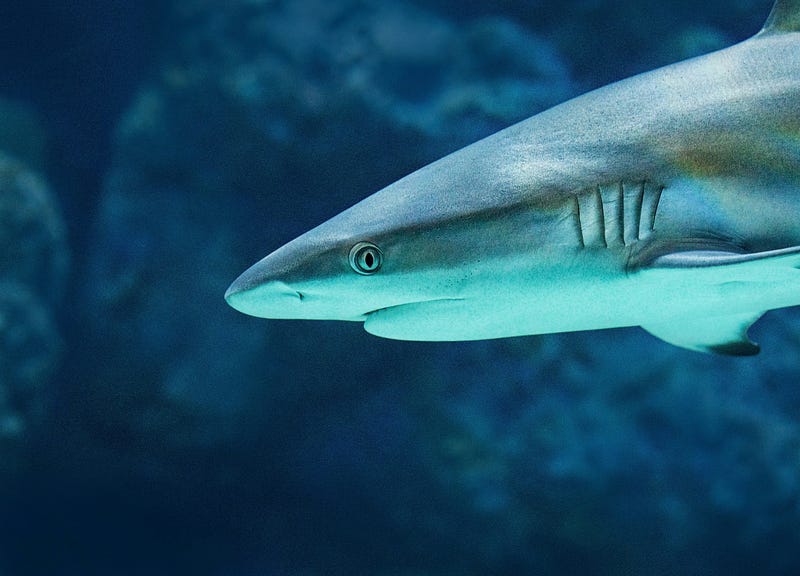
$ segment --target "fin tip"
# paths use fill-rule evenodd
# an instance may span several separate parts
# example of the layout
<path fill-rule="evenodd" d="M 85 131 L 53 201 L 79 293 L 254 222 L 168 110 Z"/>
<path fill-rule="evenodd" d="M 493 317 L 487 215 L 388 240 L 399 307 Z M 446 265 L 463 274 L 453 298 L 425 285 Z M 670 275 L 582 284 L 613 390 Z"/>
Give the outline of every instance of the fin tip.
<path fill-rule="evenodd" d="M 712 353 L 729 356 L 748 357 L 758 355 L 761 350 L 759 344 L 744 340 L 742 341 L 736 341 L 718 345 L 707 347 L 706 350 Z"/>

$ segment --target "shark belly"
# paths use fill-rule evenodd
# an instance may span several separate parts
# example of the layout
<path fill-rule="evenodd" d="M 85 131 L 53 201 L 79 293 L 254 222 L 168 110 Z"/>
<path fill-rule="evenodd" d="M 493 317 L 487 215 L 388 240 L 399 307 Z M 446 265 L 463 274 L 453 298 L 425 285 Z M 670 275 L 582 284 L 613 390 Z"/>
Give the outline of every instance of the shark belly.
<path fill-rule="evenodd" d="M 768 268 L 730 266 L 693 270 L 663 268 L 627 275 L 620 269 L 613 276 L 586 273 L 544 284 L 540 281 L 528 291 L 523 284 L 513 291 L 496 290 L 480 295 L 404 304 L 375 311 L 365 319 L 365 329 L 374 335 L 401 340 L 436 341 L 461 341 L 634 326 L 653 327 L 689 325 L 698 322 L 714 323 L 716 319 L 742 315 L 755 318 L 772 309 L 800 305 L 800 270 L 791 266 Z"/>

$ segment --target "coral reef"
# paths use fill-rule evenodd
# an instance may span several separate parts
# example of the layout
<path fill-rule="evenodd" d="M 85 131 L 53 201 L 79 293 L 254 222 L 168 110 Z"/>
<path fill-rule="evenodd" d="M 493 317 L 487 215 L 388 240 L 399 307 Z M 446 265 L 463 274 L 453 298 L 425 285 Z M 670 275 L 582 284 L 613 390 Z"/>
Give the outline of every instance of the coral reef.
<path fill-rule="evenodd" d="M 58 302 L 62 295 L 67 267 L 65 228 L 51 193 L 41 177 L 18 161 L 5 155 L 0 155 L 0 188 L 2 192 L 0 207 L 0 244 L 4 248 L 0 256 L 0 277 L 4 282 L 19 284 L 34 292 L 39 299 L 51 304 Z"/>
<path fill-rule="evenodd" d="M 34 109 L 22 102 L 0 97 L 0 151 L 19 160 L 36 171 L 41 171 L 46 168 L 47 160 L 47 135 L 41 119 Z"/>
<path fill-rule="evenodd" d="M 42 179 L 16 159 L 0 154 L 0 298 L 0 456 L 6 464 L 2 470 L 9 473 L 21 464 L 20 442 L 26 437 L 31 427 L 41 422 L 52 394 L 47 386 L 56 370 L 61 348 L 61 337 L 55 322 L 56 307 L 62 296 L 67 266 L 67 253 L 64 227 L 50 191 Z"/>

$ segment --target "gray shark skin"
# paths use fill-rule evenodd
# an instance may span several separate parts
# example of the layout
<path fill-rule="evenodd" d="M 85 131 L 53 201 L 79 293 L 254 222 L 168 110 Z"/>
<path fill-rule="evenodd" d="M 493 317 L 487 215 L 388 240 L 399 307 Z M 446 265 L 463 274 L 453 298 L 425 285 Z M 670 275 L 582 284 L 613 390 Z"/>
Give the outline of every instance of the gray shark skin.
<path fill-rule="evenodd" d="M 759 348 L 747 338 L 747 328 L 766 311 L 800 303 L 800 0 L 778 0 L 761 33 L 730 48 L 627 79 L 578 97 L 455 152 L 403 178 L 273 252 L 242 274 L 224 296 L 237 311 L 265 318 L 363 321 L 369 333 L 395 339 L 442 341 L 482 339 L 638 325 L 666 341 L 692 350 L 739 355 L 756 354 Z"/>

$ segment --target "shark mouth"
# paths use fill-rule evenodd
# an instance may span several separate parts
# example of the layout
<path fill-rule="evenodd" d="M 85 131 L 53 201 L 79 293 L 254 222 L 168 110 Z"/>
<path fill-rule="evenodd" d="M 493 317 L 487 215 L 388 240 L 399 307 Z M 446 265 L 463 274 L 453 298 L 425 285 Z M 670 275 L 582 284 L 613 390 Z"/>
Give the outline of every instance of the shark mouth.
<path fill-rule="evenodd" d="M 400 303 L 376 309 L 364 314 L 362 318 L 365 320 L 371 317 L 372 315 L 389 311 L 396 311 L 405 307 L 415 307 L 427 304 L 431 304 L 439 302 L 457 302 L 464 301 L 466 298 L 450 297 L 444 298 L 435 298 L 424 300 L 418 300 Z"/>
<path fill-rule="evenodd" d="M 380 337 L 403 340 L 422 341 L 430 341 L 451 340 L 452 326 L 447 327 L 457 321 L 452 318 L 459 315 L 457 310 L 466 299 L 462 298 L 438 298 L 398 304 L 375 310 L 366 314 L 364 320 L 364 327 L 367 332 Z"/>

